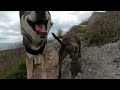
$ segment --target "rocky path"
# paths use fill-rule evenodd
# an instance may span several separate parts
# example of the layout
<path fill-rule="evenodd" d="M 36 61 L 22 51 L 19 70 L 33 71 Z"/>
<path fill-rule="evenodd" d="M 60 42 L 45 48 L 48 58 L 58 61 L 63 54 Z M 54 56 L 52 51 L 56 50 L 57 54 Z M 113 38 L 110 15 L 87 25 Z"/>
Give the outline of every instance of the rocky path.
<path fill-rule="evenodd" d="M 91 47 L 87 48 L 89 47 L 84 47 L 82 50 L 82 58 L 81 60 L 83 73 L 79 73 L 77 77 L 75 78 L 82 79 L 120 79 L 120 66 L 119 68 L 120 60 L 120 41 L 117 42 L 108 44 L 107 44 L 101 47 Z"/>

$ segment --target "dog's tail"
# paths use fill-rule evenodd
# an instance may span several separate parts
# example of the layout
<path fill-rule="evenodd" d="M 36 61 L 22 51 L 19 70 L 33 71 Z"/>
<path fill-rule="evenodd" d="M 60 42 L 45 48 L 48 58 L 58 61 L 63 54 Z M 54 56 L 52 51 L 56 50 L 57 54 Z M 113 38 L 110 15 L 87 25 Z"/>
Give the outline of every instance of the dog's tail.
<path fill-rule="evenodd" d="M 64 45 L 64 43 L 53 33 L 52 32 L 53 37 L 62 45 Z"/>

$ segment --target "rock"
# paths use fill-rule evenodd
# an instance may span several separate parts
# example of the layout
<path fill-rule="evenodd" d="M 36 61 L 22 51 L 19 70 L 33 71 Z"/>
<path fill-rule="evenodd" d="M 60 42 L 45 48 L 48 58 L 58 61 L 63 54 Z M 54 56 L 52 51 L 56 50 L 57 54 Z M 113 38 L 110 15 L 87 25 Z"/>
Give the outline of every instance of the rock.
<path fill-rule="evenodd" d="M 119 69 L 120 54 L 119 45 L 119 40 L 118 42 L 112 43 L 107 44 L 100 47 L 96 46 L 92 47 L 86 47 L 81 49 L 83 49 L 81 62 L 84 67 L 82 67 L 83 73 L 79 74 L 76 78 L 83 79 L 120 79 L 120 73 L 119 75 L 120 71 Z"/>

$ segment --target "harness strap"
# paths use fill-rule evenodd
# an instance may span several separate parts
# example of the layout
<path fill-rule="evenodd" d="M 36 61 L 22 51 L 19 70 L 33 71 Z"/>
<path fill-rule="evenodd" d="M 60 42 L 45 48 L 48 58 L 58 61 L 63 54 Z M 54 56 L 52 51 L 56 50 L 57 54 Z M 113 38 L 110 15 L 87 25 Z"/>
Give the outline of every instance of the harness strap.
<path fill-rule="evenodd" d="M 42 54 L 45 48 L 45 44 L 47 43 L 44 43 L 42 47 L 38 50 L 32 50 L 31 48 L 27 47 L 27 46 L 24 42 L 26 52 L 31 53 L 29 54 L 35 55 Z"/>

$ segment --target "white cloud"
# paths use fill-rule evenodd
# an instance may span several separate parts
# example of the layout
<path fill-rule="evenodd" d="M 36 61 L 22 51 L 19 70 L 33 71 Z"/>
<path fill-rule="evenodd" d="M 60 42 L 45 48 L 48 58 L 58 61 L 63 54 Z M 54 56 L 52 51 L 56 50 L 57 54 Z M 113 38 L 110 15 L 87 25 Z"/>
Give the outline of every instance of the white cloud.
<path fill-rule="evenodd" d="M 56 34 L 59 27 L 63 30 L 64 34 L 66 32 L 74 25 L 80 24 L 80 23 L 89 17 L 91 16 L 89 15 L 91 15 L 93 11 L 50 11 L 52 18 L 53 23 L 54 23 L 52 27 L 50 32 L 55 32 Z M 51 33 L 49 34 L 49 38 L 52 38 Z"/>

